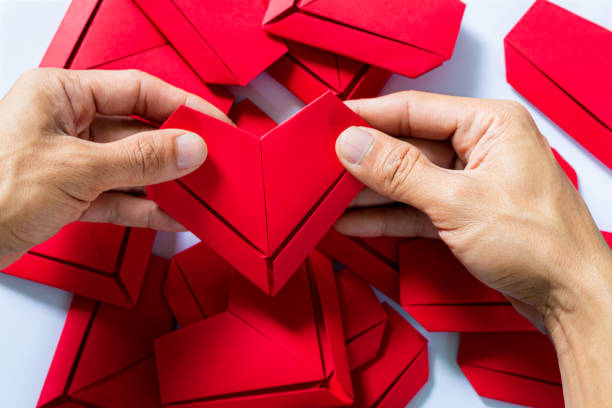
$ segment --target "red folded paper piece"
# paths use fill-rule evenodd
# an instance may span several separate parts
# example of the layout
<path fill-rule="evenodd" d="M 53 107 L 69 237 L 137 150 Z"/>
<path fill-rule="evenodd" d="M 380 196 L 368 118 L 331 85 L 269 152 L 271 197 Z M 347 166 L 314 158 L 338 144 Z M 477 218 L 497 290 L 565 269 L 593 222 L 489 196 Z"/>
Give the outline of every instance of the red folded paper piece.
<path fill-rule="evenodd" d="M 505 38 L 506 72 L 508 82 L 520 93 L 606 165 L 612 169 L 612 112 L 609 108 L 609 96 L 612 92 L 612 83 L 609 79 L 612 68 L 612 32 L 547 1 L 538 0 Z"/>
<path fill-rule="evenodd" d="M 273 120 L 253 103 L 248 98 L 242 101 L 233 105 L 227 116 L 240 128 L 259 137 L 263 137 L 267 133 L 277 126 L 277 123 Z"/>
<path fill-rule="evenodd" d="M 465 5 L 457 0 L 432 0 L 428 1 L 408 0 L 391 0 L 374 4 L 369 0 L 270 0 L 263 22 L 264 29 L 271 33 L 318 48 L 324 49 L 360 61 L 411 77 L 415 77 L 438 66 L 451 57 L 458 34 Z"/>
<path fill-rule="evenodd" d="M 577 190 L 578 188 L 578 180 L 576 172 L 570 164 L 552 147 L 552 151 L 556 159 L 560 166 L 566 174 Z"/>
<path fill-rule="evenodd" d="M 19 260 L 3 270 L 4 273 L 52 286 L 101 301 L 128 308 L 133 306 L 138 298 L 156 233 L 152 230 L 137 228 L 129 228 L 108 224 L 75 222 L 64 227 L 53 237 L 47 241 L 34 247 Z"/>
<path fill-rule="evenodd" d="M 164 34 L 199 75 L 207 82 L 213 83 L 246 85 L 287 51 L 284 42 L 269 35 L 262 30 L 261 23 L 266 8 L 264 0 L 235 0 L 230 4 L 213 0 L 201 0 L 196 2 L 189 0 L 161 0 L 153 2 L 146 0 L 134 0 Z"/>
<path fill-rule="evenodd" d="M 228 311 L 161 337 L 155 341 L 155 351 L 162 401 L 166 406 L 181 407 L 233 407 L 340 406 L 352 403 L 352 391 L 337 294 L 331 261 L 315 251 L 276 297 L 269 297 L 238 274 L 232 283 Z"/>
<path fill-rule="evenodd" d="M 148 407 L 160 407 L 160 401 L 153 355 L 153 339 L 172 330 L 173 320 L 162 298 L 162 285 L 168 262 L 154 255 L 150 261 L 141 296 L 134 309 L 127 311 L 114 306 L 76 296 L 72 304 L 37 405 L 42 408 L 61 407 L 70 408 L 100 406 L 117 408 Z"/>
<path fill-rule="evenodd" d="M 200 243 L 172 257 L 164 288 L 164 296 L 178 324 L 183 327 L 220 313 L 227 309 L 230 286 L 230 282 L 235 271 L 232 267 L 213 251 L 202 243 Z"/>
<path fill-rule="evenodd" d="M 165 299 L 180 327 L 185 327 L 227 310 L 229 293 L 235 270 L 213 251 L 200 243 L 174 256 L 171 261 L 164 288 Z M 350 369 L 354 369 L 375 357 L 380 346 L 387 318 L 386 314 L 371 288 L 357 276 L 347 270 L 336 273 L 336 279 L 346 346 Z"/>
<path fill-rule="evenodd" d="M 305 103 L 310 103 L 329 90 L 342 99 L 356 99 L 376 96 L 389 78 L 391 74 L 389 71 L 353 60 L 349 58 L 291 41 L 287 41 L 289 52 L 268 68 L 267 72 L 275 79 L 287 88 Z"/>
<path fill-rule="evenodd" d="M 379 354 L 375 360 L 352 372 L 352 378 L 355 394 L 354 408 L 368 407 L 387 408 L 403 407 L 411 400 L 427 381 L 429 374 L 427 340 L 422 336 L 396 312 L 389 306 L 385 304 L 384 308 L 389 317 Z"/>
<path fill-rule="evenodd" d="M 346 269 L 336 272 L 336 281 L 345 339 L 347 346 L 347 353 L 350 370 L 352 370 L 366 363 L 375 358 L 380 348 L 387 321 L 387 316 L 382 306 L 371 287 L 360 277 Z"/>
<path fill-rule="evenodd" d="M 201 168 L 179 180 L 148 187 L 148 193 L 162 208 L 195 234 L 239 271 L 267 293 L 276 294 L 361 189 L 361 183 L 347 173 L 338 160 L 335 151 L 335 140 L 344 129 L 353 125 L 367 126 L 366 122 L 344 105 L 339 99 L 327 93 L 289 119 L 261 137 L 185 107 L 179 108 L 163 126 L 187 129 L 203 136 L 209 148 L 209 156 Z M 316 158 L 316 167 L 312 163 L 312 158 Z"/>
<path fill-rule="evenodd" d="M 400 265 L 400 297 L 403 308 L 429 331 L 487 332 L 506 331 L 531 331 L 536 330 L 531 323 L 517 312 L 502 294 L 486 286 L 469 273 L 440 239 L 416 239 L 400 243 L 399 257 Z"/>
<path fill-rule="evenodd" d="M 131 0 L 73 0 L 41 63 L 40 67 L 56 67 L 78 69 L 137 69 L 147 72 L 189 92 L 196 94 L 209 101 L 223 111 L 227 113 L 233 101 L 233 97 L 227 90 L 220 87 L 208 87 L 187 64 L 155 27 Z"/>
<path fill-rule="evenodd" d="M 518 332 L 513 333 L 470 333 L 461 335 L 457 361 L 461 369 L 479 395 L 485 397 L 537 408 L 558 408 L 564 406 L 561 378 L 555 350 L 548 337 L 539 333 Z"/>
<path fill-rule="evenodd" d="M 399 289 L 398 250 L 399 239 L 391 237 L 363 238 L 350 237 L 340 233 L 332 227 L 318 244 L 318 249 L 344 265 L 371 285 L 377 288 L 394 301 L 399 302 Z"/>

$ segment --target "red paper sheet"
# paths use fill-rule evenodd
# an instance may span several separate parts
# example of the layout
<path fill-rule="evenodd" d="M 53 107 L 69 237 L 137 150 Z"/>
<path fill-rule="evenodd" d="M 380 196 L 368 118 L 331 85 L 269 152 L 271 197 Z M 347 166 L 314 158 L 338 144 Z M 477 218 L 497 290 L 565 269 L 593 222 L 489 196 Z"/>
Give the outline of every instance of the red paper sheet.
<path fill-rule="evenodd" d="M 539 333 L 518 333 L 478 333 L 462 334 L 457 360 L 460 367 L 477 392 L 485 397 L 537 408 L 562 408 L 564 405 L 560 374 L 555 350 L 548 337 Z"/>
<path fill-rule="evenodd" d="M 506 72 L 508 82 L 519 92 L 581 144 L 603 163 L 612 169 L 612 112 L 609 108 L 608 96 L 612 93 L 612 83 L 609 79 L 612 68 L 612 32 L 547 1 L 538 0 L 505 38 Z"/>
<path fill-rule="evenodd" d="M 232 283 L 228 311 L 156 339 L 155 350 L 162 400 L 168 406 L 193 407 L 233 407 L 340 406 L 352 403 L 352 392 L 338 300 L 331 261 L 314 252 L 281 292 L 275 297 L 269 297 L 238 274 Z"/>
<path fill-rule="evenodd" d="M 305 103 L 309 103 L 328 91 L 332 92 L 342 99 L 350 99 L 376 97 L 392 73 L 383 69 L 358 62 L 349 58 L 291 41 L 287 41 L 289 52 L 268 68 L 267 72 L 275 79 L 287 88 Z"/>
<path fill-rule="evenodd" d="M 155 236 L 155 231 L 145 229 L 120 227 L 115 225 L 76 222 L 66 226 L 49 240 L 33 248 L 18 261 L 5 268 L 3 272 L 11 275 L 45 284 L 98 300 L 127 308 L 132 307 L 138 297 Z"/>
<path fill-rule="evenodd" d="M 162 208 L 189 229 L 265 292 L 274 294 L 278 292 L 321 238 L 361 189 L 362 185 L 343 169 L 335 154 L 335 140 L 342 130 L 351 125 L 368 125 L 338 99 L 328 93 L 261 137 L 185 107 L 178 109 L 164 126 L 188 129 L 202 136 L 208 144 L 209 156 L 202 167 L 179 180 L 148 187 L 148 193 Z M 312 166 L 312 157 L 317 157 L 317 166 Z"/>
<path fill-rule="evenodd" d="M 37 406 L 42 408 L 106 406 L 116 408 L 129 408 L 137 406 L 155 407 L 160 405 L 159 394 L 153 357 L 153 339 L 172 330 L 173 320 L 164 302 L 161 291 L 168 262 L 153 255 L 150 260 L 140 299 L 135 307 L 128 311 L 106 304 L 77 296 L 73 301 Z"/>
<path fill-rule="evenodd" d="M 459 29 L 465 5 L 457 0 L 431 0 L 426 2 L 417 0 L 392 0 L 373 4 L 370 0 L 270 0 L 263 22 L 264 29 L 273 34 L 319 48 L 411 77 L 415 77 L 438 66 L 451 57 Z"/>
<path fill-rule="evenodd" d="M 226 90 L 220 87 L 210 87 L 205 84 L 131 0 L 73 0 L 41 63 L 41 67 L 56 67 L 78 69 L 137 69 L 147 72 L 164 80 L 171 84 L 203 97 L 224 112 L 228 111 L 233 101 L 233 96 Z"/>
<path fill-rule="evenodd" d="M 488 332 L 503 331 L 531 331 L 536 330 L 530 322 L 515 311 L 503 295 L 483 284 L 466 270 L 442 241 L 435 239 L 416 239 L 400 244 L 400 296 L 402 306 L 429 331 Z"/>
<path fill-rule="evenodd" d="M 363 238 L 349 237 L 340 233 L 332 227 L 319 243 L 317 248 L 345 266 L 395 301 L 399 303 L 399 295 L 400 289 L 397 248 L 399 243 L 399 239 L 390 237 Z"/>
<path fill-rule="evenodd" d="M 201 0 L 196 2 L 189 0 L 161 0 L 153 2 L 149 0 L 134 0 L 164 34 L 205 82 L 225 84 L 246 85 L 287 51 L 284 42 L 265 33 L 260 26 L 265 12 L 265 0 L 235 0 L 229 3 L 212 0 Z"/>
<path fill-rule="evenodd" d="M 387 315 L 371 287 L 362 279 L 347 269 L 336 272 L 336 277 L 344 334 L 347 346 L 347 353 L 349 365 L 352 370 L 367 363 L 376 357 L 380 348 L 387 321 Z"/>
<path fill-rule="evenodd" d="M 379 354 L 375 360 L 352 372 L 352 379 L 355 392 L 355 401 L 353 407 L 365 407 L 387 408 L 404 407 L 416 394 L 428 380 L 429 373 L 427 341 L 396 312 L 385 303 L 384 308 L 389 317 Z"/>

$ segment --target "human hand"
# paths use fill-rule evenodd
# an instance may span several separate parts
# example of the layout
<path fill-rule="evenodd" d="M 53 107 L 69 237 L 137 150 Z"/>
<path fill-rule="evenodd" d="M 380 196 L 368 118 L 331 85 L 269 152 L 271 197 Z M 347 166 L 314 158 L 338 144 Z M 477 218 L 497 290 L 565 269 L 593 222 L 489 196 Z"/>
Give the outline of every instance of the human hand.
<path fill-rule="evenodd" d="M 166 181 L 183 176 L 198 168 L 204 162 L 207 152 L 202 137 L 177 129 L 158 130 L 153 126 L 129 117 L 135 115 L 153 123 L 162 123 L 179 105 L 183 104 L 229 122 L 225 115 L 200 97 L 185 92 L 143 72 L 135 71 L 72 71 L 56 69 L 36 69 L 23 75 L 0 102 L 0 259 L 0 268 L 15 260 L 28 249 L 54 235 L 62 226 L 73 221 L 106 222 L 122 225 L 173 231 L 184 229 L 151 201 L 139 197 L 133 193 L 144 193 L 142 186 Z"/>
<path fill-rule="evenodd" d="M 372 99 L 347 101 L 347 105 L 372 125 L 373 129 L 352 127 L 343 132 L 337 140 L 336 151 L 346 169 L 369 187 L 358 196 L 352 208 L 335 224 L 338 230 L 349 235 L 366 236 L 379 235 L 437 237 L 443 240 L 468 270 L 481 281 L 504 294 L 518 310 L 540 328 L 548 330 L 559 353 L 567 401 L 579 406 L 598 406 L 595 401 L 606 401 L 606 388 L 598 387 L 609 379 L 612 356 L 609 339 L 612 334 L 612 253 L 603 239 L 582 199 L 557 163 L 548 144 L 525 109 L 516 102 L 471 99 L 416 92 L 405 92 Z M 405 205 L 387 205 L 396 201 Z"/>

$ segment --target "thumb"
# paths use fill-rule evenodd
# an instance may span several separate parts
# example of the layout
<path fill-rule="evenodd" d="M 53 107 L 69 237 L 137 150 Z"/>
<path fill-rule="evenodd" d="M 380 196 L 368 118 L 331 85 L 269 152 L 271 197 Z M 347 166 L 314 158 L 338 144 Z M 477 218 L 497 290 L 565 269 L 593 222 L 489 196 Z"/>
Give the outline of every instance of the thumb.
<path fill-rule="evenodd" d="M 207 154 L 207 148 L 203 139 L 197 134 L 178 129 L 164 129 L 138 133 L 118 141 L 99 145 L 102 151 L 97 160 L 95 172 L 104 176 L 106 180 L 102 181 L 106 189 L 121 187 L 131 187 L 155 184 L 167 181 L 181 177 L 197 169 L 205 161 Z"/>
<path fill-rule="evenodd" d="M 352 126 L 343 131 L 336 141 L 336 152 L 341 162 L 351 174 L 375 191 L 396 201 L 403 202 L 426 212 L 432 206 L 450 202 L 452 191 L 452 174 L 449 170 L 441 168 L 433 164 L 418 148 L 407 142 L 392 137 L 384 133 L 372 128 Z"/>

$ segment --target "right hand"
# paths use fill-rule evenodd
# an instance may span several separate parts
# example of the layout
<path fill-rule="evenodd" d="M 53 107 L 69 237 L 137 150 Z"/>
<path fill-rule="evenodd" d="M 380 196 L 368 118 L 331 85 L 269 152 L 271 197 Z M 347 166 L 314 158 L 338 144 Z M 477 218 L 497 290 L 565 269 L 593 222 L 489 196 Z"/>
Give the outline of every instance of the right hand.
<path fill-rule="evenodd" d="M 384 235 L 438 237 L 442 239 L 472 274 L 489 286 L 502 292 L 517 309 L 541 329 L 545 326 L 550 330 L 559 313 L 578 309 L 587 287 L 603 286 L 612 289 L 611 276 L 602 272 L 611 270 L 612 257 L 585 204 L 556 161 L 546 140 L 538 130 L 529 113 L 518 102 L 482 100 L 415 92 L 404 92 L 372 99 L 347 101 L 347 105 L 371 124 L 374 128 L 349 128 L 338 138 L 337 153 L 347 170 L 369 187 L 355 200 L 353 208 L 338 221 L 336 228 L 347 235 L 367 236 Z M 392 202 L 401 202 L 408 206 L 384 206 Z"/>

